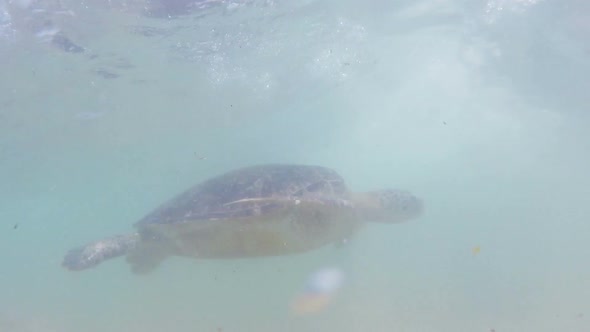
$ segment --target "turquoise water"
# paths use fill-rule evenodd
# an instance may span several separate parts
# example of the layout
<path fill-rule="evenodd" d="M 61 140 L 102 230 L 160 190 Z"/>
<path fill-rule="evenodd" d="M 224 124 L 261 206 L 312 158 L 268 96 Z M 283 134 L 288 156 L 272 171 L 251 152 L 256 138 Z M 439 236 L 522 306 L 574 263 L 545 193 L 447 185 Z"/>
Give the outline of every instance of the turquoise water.
<path fill-rule="evenodd" d="M 0 85 L 0 249 L 0 332 L 314 331 L 587 331 L 590 325 L 590 251 L 588 247 L 590 200 L 588 113 L 590 10 L 584 2 L 493 0 L 473 2 L 424 0 L 403 2 L 283 1 L 228 2 L 175 19 L 147 18 L 135 10 L 69 3 L 76 17 L 54 19 L 70 38 L 87 49 L 81 54 L 67 53 L 41 40 L 24 24 L 11 26 L 0 47 L 2 54 Z M 163 201 L 204 179 L 238 167 L 273 162 L 316 164 L 336 169 L 355 191 L 389 187 L 409 189 L 425 201 L 425 214 L 404 224 L 371 224 L 343 246 L 330 246 L 303 255 L 243 260 L 200 261 L 183 258 L 169 259 L 150 275 L 132 275 L 124 259 L 112 260 L 90 270 L 72 273 L 59 266 L 66 250 L 95 239 L 129 231 L 133 223 Z M 339 268 L 345 281 L 329 305 L 307 315 L 295 315 L 289 307 L 311 273 L 325 267 Z"/>

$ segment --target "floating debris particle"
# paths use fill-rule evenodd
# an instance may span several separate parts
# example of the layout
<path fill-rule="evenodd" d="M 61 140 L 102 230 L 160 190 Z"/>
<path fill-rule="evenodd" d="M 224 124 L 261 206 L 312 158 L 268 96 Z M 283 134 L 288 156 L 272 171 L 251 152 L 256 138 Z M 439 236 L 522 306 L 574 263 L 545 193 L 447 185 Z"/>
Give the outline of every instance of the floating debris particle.
<path fill-rule="evenodd" d="M 100 76 L 106 79 L 115 79 L 119 77 L 120 75 L 107 70 L 102 68 L 95 70 L 95 73 Z"/>
<path fill-rule="evenodd" d="M 83 112 L 78 112 L 75 116 L 77 119 L 82 120 L 88 121 L 89 120 L 94 120 L 102 117 L 108 112 L 106 111 L 81 111 Z"/>
<path fill-rule="evenodd" d="M 60 33 L 56 33 L 53 37 L 51 41 L 52 44 L 58 48 L 66 52 L 71 53 L 81 53 L 85 51 L 85 49 L 71 41 L 68 37 Z"/>
<path fill-rule="evenodd" d="M 198 160 L 206 160 L 207 158 L 206 156 L 198 155 L 196 152 L 194 153 Z"/>
<path fill-rule="evenodd" d="M 474 256 L 479 254 L 481 250 L 481 249 L 479 245 L 475 246 L 472 249 L 472 253 Z"/>

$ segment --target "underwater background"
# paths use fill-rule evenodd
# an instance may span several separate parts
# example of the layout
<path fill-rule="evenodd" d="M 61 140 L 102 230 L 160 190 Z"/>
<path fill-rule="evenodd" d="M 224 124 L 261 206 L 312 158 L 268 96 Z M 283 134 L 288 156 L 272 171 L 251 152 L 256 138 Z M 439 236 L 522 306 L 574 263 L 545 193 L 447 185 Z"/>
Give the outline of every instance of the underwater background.
<path fill-rule="evenodd" d="M 2 0 L 0 12 L 0 332 L 313 331 L 495 331 L 590 331 L 590 93 L 590 4 L 584 0 L 450 0 L 388 1 L 284 0 L 64 1 Z M 318 164 L 338 171 L 354 192 L 389 187 L 409 190 L 424 201 L 424 214 L 418 218 L 401 224 L 370 224 L 346 243 L 298 255 L 236 260 L 200 260 L 172 257 L 149 275 L 133 275 L 124 259 L 112 260 L 88 271 L 72 272 L 60 267 L 65 251 L 90 241 L 131 231 L 133 223 L 174 195 L 201 181 L 235 168 L 266 163 Z M 307 291 L 319 271 L 329 271 L 321 281 L 322 298 L 306 298 L 295 311 L 292 302 Z"/>

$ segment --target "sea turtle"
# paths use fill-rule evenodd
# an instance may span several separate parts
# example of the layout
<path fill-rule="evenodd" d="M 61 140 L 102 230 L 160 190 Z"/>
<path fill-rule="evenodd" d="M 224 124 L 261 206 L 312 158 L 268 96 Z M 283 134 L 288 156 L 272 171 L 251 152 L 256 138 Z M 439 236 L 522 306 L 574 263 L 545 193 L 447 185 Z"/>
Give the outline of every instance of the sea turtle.
<path fill-rule="evenodd" d="M 134 273 L 146 273 L 157 267 L 162 260 L 169 256 L 182 256 L 200 259 L 213 258 L 238 258 L 292 254 L 304 252 L 346 239 L 367 221 L 391 223 L 401 222 L 418 216 L 422 209 L 422 202 L 407 191 L 389 189 L 359 193 L 350 192 L 341 176 L 333 170 L 324 167 L 307 165 L 271 164 L 246 167 L 223 174 L 196 185 L 148 214 L 136 223 L 136 232 L 103 239 L 69 251 L 65 256 L 62 265 L 69 270 L 83 270 L 97 265 L 107 259 L 125 255 Z"/>

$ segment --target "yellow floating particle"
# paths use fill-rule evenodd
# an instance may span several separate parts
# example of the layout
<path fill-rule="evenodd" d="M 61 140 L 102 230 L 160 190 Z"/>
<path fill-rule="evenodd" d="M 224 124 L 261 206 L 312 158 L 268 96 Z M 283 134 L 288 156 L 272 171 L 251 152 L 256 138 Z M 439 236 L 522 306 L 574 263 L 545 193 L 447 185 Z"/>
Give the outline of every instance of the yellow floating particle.
<path fill-rule="evenodd" d="M 472 253 L 474 256 L 479 254 L 481 250 L 480 246 L 476 246 L 472 248 Z"/>

